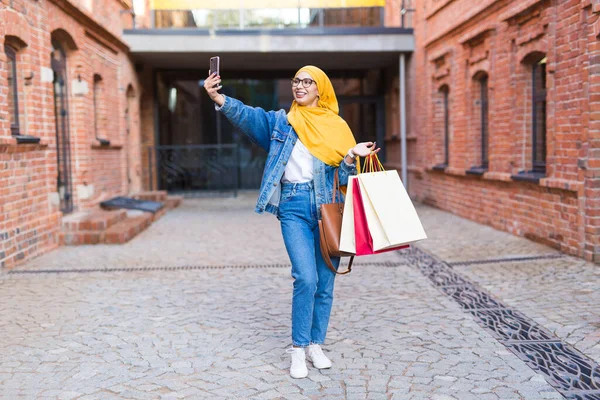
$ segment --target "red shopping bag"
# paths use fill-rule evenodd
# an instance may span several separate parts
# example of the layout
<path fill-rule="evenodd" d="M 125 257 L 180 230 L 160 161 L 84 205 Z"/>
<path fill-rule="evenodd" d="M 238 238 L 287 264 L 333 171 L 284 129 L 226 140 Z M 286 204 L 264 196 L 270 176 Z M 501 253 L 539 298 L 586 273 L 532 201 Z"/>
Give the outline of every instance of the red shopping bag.
<path fill-rule="evenodd" d="M 409 245 L 404 245 L 392 248 L 390 248 L 378 251 L 373 251 L 373 241 L 369 231 L 367 220 L 364 210 L 363 201 L 361 194 L 360 183 L 358 179 L 353 179 L 353 200 L 354 222 L 355 236 L 356 252 L 356 256 L 378 254 L 403 249 L 410 247 Z"/>

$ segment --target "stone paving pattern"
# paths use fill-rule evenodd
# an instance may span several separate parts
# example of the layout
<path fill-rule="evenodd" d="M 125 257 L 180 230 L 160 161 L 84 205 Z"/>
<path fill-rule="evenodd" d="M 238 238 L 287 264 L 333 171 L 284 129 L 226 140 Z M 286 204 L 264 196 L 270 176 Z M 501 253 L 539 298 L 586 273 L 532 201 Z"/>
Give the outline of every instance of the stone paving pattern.
<path fill-rule="evenodd" d="M 600 363 L 600 279 L 600 266 L 577 258 L 566 256 L 556 259 L 545 259 L 515 262 L 510 261 L 469 265 L 455 265 L 454 270 L 478 285 L 511 308 L 517 309 L 567 343 L 572 345 L 596 362 Z M 452 215 L 430 207 L 419 207 L 419 213 L 430 239 L 419 244 L 420 248 L 447 262 L 456 262 L 472 260 L 489 260 L 514 257 L 556 255 L 561 253 L 553 249 Z"/>
<path fill-rule="evenodd" d="M 468 278 L 512 308 L 517 309 L 600 364 L 600 267 L 569 257 L 563 259 L 524 262 L 462 266 L 455 266 L 455 270 Z"/>
<path fill-rule="evenodd" d="M 335 365 L 331 370 L 319 371 L 309 366 L 309 379 L 293 380 L 288 375 L 288 356 L 284 352 L 289 345 L 292 280 L 288 268 L 233 268 L 168 271 L 99 272 L 25 275 L 0 272 L 0 399 L 334 399 L 552 399 L 563 398 L 547 382 L 496 341 L 453 301 L 435 289 L 424 276 L 395 253 L 360 259 L 351 275 L 336 278 L 336 296 L 326 348 Z M 254 193 L 243 193 L 236 199 L 207 199 L 187 200 L 127 245 L 62 248 L 22 266 L 18 270 L 108 268 L 195 265 L 245 265 L 288 264 L 276 217 L 253 214 Z M 596 351 L 587 333 L 593 322 L 594 288 L 583 283 L 598 279 L 597 267 L 569 257 L 559 259 L 509 264 L 491 264 L 454 268 L 565 339 L 575 338 L 573 324 L 589 326 L 577 332 L 586 337 L 573 343 L 583 351 Z M 417 207 L 430 238 L 419 245 L 441 259 L 462 260 L 489 258 L 522 255 L 557 254 L 554 250 L 464 220 L 430 207 Z M 371 260 L 399 263 L 394 267 L 361 265 Z M 566 312 L 577 301 L 586 303 L 577 316 Z M 539 295 L 556 283 L 559 289 L 550 296 Z M 564 311 L 552 311 L 552 306 L 564 304 Z M 575 286 L 580 292 L 576 295 L 568 291 Z M 538 296 L 526 293 L 537 289 Z M 510 280 L 503 270 L 511 270 Z"/>

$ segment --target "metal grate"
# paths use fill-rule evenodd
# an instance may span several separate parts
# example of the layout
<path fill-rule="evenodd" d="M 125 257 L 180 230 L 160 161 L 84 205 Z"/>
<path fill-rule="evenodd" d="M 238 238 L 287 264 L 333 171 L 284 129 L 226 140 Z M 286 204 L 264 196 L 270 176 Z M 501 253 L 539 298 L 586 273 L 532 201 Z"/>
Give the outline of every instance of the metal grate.
<path fill-rule="evenodd" d="M 540 341 L 552 341 L 556 342 L 560 340 L 522 314 L 514 310 L 503 308 L 492 310 L 471 310 L 471 314 L 480 320 L 480 324 L 490 330 L 490 333 L 505 345 L 515 342 Z"/>
<path fill-rule="evenodd" d="M 474 316 L 476 321 L 501 343 L 534 370 L 544 376 L 548 383 L 568 399 L 591 400 L 600 400 L 600 366 L 523 314 L 506 306 L 500 301 L 451 269 L 451 264 L 445 263 L 413 246 L 409 249 L 397 252 L 407 263 L 417 268 L 443 293 L 454 299 L 464 310 Z M 480 263 L 488 263 L 512 261 L 522 261 L 557 258 L 563 255 L 522 257 L 498 260 L 479 260 L 453 263 L 452 265 L 470 265 Z"/>
<path fill-rule="evenodd" d="M 587 392 L 580 394 L 575 392 L 571 392 L 573 393 L 570 393 L 568 398 L 576 400 L 600 400 L 600 392 Z"/>
<path fill-rule="evenodd" d="M 521 343 L 510 344 L 508 348 L 526 363 L 550 377 L 549 383 L 556 387 L 563 387 L 568 389 L 562 394 L 568 397 L 576 394 L 600 396 L 600 367 L 596 364 L 590 363 L 586 357 L 575 351 L 569 346 L 559 342 L 545 343 Z"/>
<path fill-rule="evenodd" d="M 149 170 L 156 172 L 156 182 L 160 190 L 166 190 L 172 193 L 186 192 L 191 196 L 200 191 L 226 193 L 231 191 L 236 198 L 239 185 L 239 150 L 237 144 L 221 144 L 217 145 L 164 145 L 149 148 Z M 150 187 L 155 188 L 154 178 L 150 176 Z"/>
<path fill-rule="evenodd" d="M 509 262 L 513 262 L 530 261 L 548 259 L 556 259 L 565 257 L 565 254 L 551 254 L 549 255 L 529 256 L 515 257 L 511 257 L 492 259 L 488 259 L 460 261 L 450 262 L 446 263 L 446 265 L 451 266 L 465 266 L 481 264 L 488 264 Z"/>
<path fill-rule="evenodd" d="M 472 286 L 440 286 L 441 291 L 451 297 L 457 302 L 466 310 L 477 310 L 498 309 L 502 308 L 502 305 L 487 294 L 478 290 Z"/>
<path fill-rule="evenodd" d="M 291 264 L 250 264 L 246 265 L 194 265 L 172 266 L 142 267 L 118 268 L 95 268 L 83 269 L 79 268 L 63 269 L 46 269 L 24 270 L 15 270 L 7 271 L 9 275 L 47 274 L 80 273 L 91 273 L 138 272 L 165 271 L 211 270 L 218 269 L 246 269 L 291 268 Z M 353 265 L 358 266 L 368 266 L 397 267 L 404 264 L 397 262 L 360 262 Z"/>

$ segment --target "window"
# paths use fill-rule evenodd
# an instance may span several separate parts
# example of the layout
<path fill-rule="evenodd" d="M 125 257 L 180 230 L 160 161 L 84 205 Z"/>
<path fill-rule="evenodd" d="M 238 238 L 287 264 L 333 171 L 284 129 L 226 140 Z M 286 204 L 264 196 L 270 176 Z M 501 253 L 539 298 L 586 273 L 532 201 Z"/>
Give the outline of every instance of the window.
<path fill-rule="evenodd" d="M 103 81 L 101 76 L 95 73 L 93 80 L 93 108 L 94 130 L 95 139 L 99 141 L 102 146 L 110 145 L 110 141 L 102 137 L 102 131 L 104 133 L 107 116 L 104 107 L 105 105 L 103 99 L 104 94 L 103 91 Z"/>
<path fill-rule="evenodd" d="M 94 134 L 96 139 L 100 138 L 99 132 L 99 128 L 100 112 L 99 108 L 100 104 L 100 96 L 101 84 L 102 80 L 101 76 L 96 74 L 93 79 L 93 107 L 94 129 Z"/>
<path fill-rule="evenodd" d="M 481 140 L 481 167 L 487 169 L 489 165 L 489 127 L 488 84 L 488 76 L 484 75 L 479 79 L 480 89 L 480 103 L 481 101 L 480 110 L 480 120 L 481 128 L 480 126 Z"/>
<path fill-rule="evenodd" d="M 469 139 L 469 148 L 473 147 L 473 155 L 478 162 L 465 172 L 470 175 L 482 176 L 488 171 L 489 165 L 489 104 L 488 100 L 489 96 L 489 88 L 488 83 L 489 79 L 487 73 L 480 71 L 473 77 L 471 95 L 474 100 L 472 114 L 472 127 L 474 134 Z"/>
<path fill-rule="evenodd" d="M 449 165 L 449 89 L 446 85 L 440 90 L 443 97 L 443 108 L 444 144 L 444 163 L 446 166 Z"/>
<path fill-rule="evenodd" d="M 543 58 L 542 60 L 533 64 L 532 73 L 532 140 L 532 160 L 533 172 L 545 173 L 546 169 L 546 108 L 547 104 L 546 99 L 547 92 L 546 88 L 546 58 Z"/>
<path fill-rule="evenodd" d="M 7 67 L 8 77 L 7 81 L 8 91 L 8 103 L 9 115 L 11 126 L 11 135 L 20 135 L 19 122 L 18 93 L 18 84 L 17 80 L 18 78 L 16 64 L 16 50 L 9 46 L 5 46 L 5 51 L 7 58 Z"/>
<path fill-rule="evenodd" d="M 434 94 L 434 103 L 433 118 L 432 122 L 435 141 L 434 154 L 434 158 L 436 163 L 433 167 L 434 170 L 443 171 L 448 167 L 449 163 L 450 122 L 449 109 L 449 87 L 446 85 L 442 85 Z"/>

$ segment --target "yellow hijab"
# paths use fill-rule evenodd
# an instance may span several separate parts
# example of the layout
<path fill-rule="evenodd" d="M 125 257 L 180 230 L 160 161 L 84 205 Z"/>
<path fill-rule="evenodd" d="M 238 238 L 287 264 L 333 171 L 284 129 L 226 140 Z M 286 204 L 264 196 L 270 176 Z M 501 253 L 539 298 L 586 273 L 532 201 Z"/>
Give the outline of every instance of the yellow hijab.
<path fill-rule="evenodd" d="M 319 96 L 318 107 L 312 107 L 300 106 L 294 99 L 287 119 L 296 132 L 301 142 L 305 145 L 312 155 L 327 164 L 335 167 L 339 166 L 348 151 L 357 144 L 349 126 L 339 115 L 339 107 L 332 83 L 326 74 L 320 69 L 314 66 L 306 66 L 297 71 L 296 76 L 301 72 L 307 72 L 316 83 Z"/>

